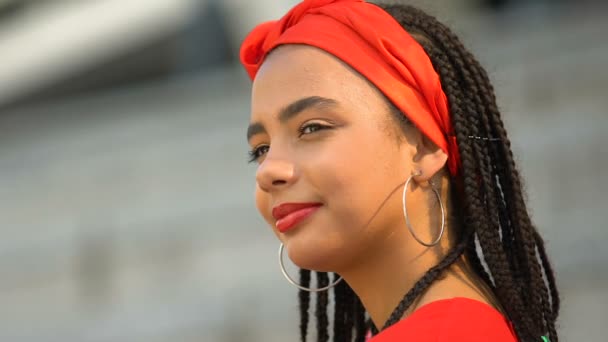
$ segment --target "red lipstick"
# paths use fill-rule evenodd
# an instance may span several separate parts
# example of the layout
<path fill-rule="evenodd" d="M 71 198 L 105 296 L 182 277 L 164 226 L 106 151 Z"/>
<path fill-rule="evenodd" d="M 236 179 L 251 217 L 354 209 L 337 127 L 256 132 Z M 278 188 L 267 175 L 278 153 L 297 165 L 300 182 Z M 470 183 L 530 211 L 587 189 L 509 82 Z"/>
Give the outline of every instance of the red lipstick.
<path fill-rule="evenodd" d="M 272 213 L 273 216 L 276 220 L 276 226 L 279 231 L 283 233 L 289 230 L 295 226 L 300 222 L 314 213 L 323 204 L 319 203 L 285 203 L 273 208 Z"/>

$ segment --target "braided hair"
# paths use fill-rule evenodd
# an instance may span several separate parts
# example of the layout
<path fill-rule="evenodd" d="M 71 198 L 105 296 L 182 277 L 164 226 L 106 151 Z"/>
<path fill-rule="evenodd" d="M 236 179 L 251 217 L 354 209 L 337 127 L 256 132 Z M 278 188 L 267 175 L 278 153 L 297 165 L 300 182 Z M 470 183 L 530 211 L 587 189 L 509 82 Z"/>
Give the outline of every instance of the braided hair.
<path fill-rule="evenodd" d="M 440 77 L 443 89 L 448 99 L 450 112 L 462 162 L 461 176 L 451 181 L 455 186 L 452 192 L 458 226 L 463 227 L 454 246 L 440 262 L 426 272 L 405 295 L 382 329 L 387 328 L 398 321 L 415 300 L 459 258 L 465 256 L 478 276 L 489 286 L 511 322 L 520 341 L 539 341 L 541 336 L 546 335 L 554 342 L 558 341 L 555 324 L 559 310 L 560 301 L 553 271 L 548 259 L 543 240 L 531 221 L 525 203 L 519 174 L 515 164 L 508 137 L 498 110 L 493 88 L 485 71 L 452 31 L 431 16 L 414 7 L 398 4 L 377 4 L 401 24 L 423 47 Z M 360 300 L 346 282 L 340 282 L 334 289 L 333 341 L 364 341 L 366 332 L 371 329 L 374 333 L 378 331 L 369 318 Z M 316 300 L 317 342 L 329 341 L 327 310 L 329 301 L 327 292 L 320 292 Z M 299 297 L 301 342 L 306 342 L 309 319 L 310 293 L 301 290 Z M 300 273 L 301 285 L 310 285 L 311 271 L 302 269 Z M 329 274 L 316 271 L 318 286 L 328 285 Z M 395 113 L 401 124 L 409 124 L 402 113 Z M 496 141 L 477 139 L 471 137 L 494 137 Z"/>

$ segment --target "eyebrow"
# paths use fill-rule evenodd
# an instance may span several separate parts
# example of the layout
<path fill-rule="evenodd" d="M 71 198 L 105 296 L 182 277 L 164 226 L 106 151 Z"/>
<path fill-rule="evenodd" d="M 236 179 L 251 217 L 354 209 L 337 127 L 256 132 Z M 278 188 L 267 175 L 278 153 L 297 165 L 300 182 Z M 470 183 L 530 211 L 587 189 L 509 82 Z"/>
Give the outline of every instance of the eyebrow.
<path fill-rule="evenodd" d="M 314 108 L 319 109 L 324 109 L 337 107 L 339 103 L 335 100 L 318 96 L 309 96 L 311 97 L 306 97 L 293 102 L 280 110 L 278 117 L 279 122 L 283 124 L 287 122 L 306 110 Z M 267 132 L 265 128 L 260 122 L 256 122 L 249 125 L 247 131 L 247 139 L 248 141 L 255 135 Z"/>

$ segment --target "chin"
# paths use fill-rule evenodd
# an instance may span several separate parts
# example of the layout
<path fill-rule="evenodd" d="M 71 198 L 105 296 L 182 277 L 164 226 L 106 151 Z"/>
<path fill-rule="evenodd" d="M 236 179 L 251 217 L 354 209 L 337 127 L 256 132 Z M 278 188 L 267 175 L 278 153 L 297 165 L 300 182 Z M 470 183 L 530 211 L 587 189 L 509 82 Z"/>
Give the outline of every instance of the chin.
<path fill-rule="evenodd" d="M 338 239 L 327 236 L 320 237 L 306 237 L 305 234 L 296 234 L 285 242 L 286 255 L 284 257 L 288 256 L 291 261 L 300 268 L 322 272 L 335 272 L 338 266 L 344 262 L 343 258 L 347 257 L 346 246 Z"/>

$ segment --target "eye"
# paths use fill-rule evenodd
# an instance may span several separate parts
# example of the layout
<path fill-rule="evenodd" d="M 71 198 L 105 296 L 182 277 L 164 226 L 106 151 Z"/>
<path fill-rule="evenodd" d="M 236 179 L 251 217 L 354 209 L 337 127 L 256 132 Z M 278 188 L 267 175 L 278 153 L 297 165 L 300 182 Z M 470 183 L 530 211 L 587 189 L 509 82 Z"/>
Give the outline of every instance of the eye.
<path fill-rule="evenodd" d="M 307 134 L 310 134 L 324 129 L 328 129 L 330 127 L 317 123 L 310 123 L 302 126 L 299 130 L 300 136 Z"/>
<path fill-rule="evenodd" d="M 269 149 L 269 145 L 261 145 L 248 152 L 249 156 L 249 158 L 248 162 L 251 163 L 259 160 L 263 155 L 267 153 Z"/>

